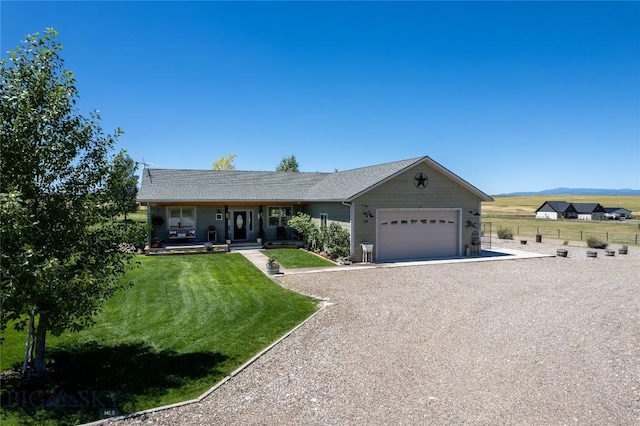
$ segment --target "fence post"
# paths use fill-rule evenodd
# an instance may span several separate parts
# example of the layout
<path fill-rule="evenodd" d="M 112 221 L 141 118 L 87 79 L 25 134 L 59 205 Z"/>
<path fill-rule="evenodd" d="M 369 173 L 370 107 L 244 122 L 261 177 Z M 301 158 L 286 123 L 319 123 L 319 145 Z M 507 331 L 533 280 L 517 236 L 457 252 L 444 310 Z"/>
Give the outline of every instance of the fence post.
<path fill-rule="evenodd" d="M 609 239 L 609 234 L 610 233 L 606 232 L 606 240 L 608 243 Z"/>
<path fill-rule="evenodd" d="M 583 232 L 584 231 L 580 230 L 580 241 L 584 240 L 583 239 Z"/>
<path fill-rule="evenodd" d="M 556 238 L 560 239 L 560 229 L 558 229 L 558 237 Z"/>

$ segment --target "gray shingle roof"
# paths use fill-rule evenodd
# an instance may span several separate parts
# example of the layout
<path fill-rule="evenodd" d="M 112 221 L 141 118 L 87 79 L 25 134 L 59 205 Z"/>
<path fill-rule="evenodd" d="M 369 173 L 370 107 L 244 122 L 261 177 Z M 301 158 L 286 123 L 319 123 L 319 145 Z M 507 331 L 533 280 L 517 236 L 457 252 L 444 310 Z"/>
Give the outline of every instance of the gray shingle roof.
<path fill-rule="evenodd" d="M 199 202 L 284 201 L 308 202 L 313 201 L 347 201 L 416 164 L 423 161 L 427 161 L 476 193 L 485 201 L 492 201 L 490 197 L 464 181 L 427 157 L 416 158 L 331 173 L 249 171 L 180 170 L 166 169 L 143 169 L 141 186 L 138 196 L 139 202 Z"/>
<path fill-rule="evenodd" d="M 554 211 L 560 213 L 565 213 L 571 207 L 571 203 L 564 201 L 547 201 L 535 211 Z"/>
<path fill-rule="evenodd" d="M 166 201 L 267 201 L 271 200 L 302 201 L 307 191 L 326 177 L 326 173 L 261 172 L 247 171 L 182 170 L 163 169 L 144 169 L 138 199 L 141 202 Z"/>
<path fill-rule="evenodd" d="M 602 206 L 598 203 L 572 203 L 577 212 L 583 214 L 587 214 L 597 212 L 604 212 L 604 210 Z"/>
<path fill-rule="evenodd" d="M 597 212 L 603 212 L 605 211 L 599 203 L 571 203 L 564 201 L 547 201 L 540 207 L 536 211 L 550 211 L 546 206 L 550 207 L 555 211 L 561 213 L 571 212 L 575 212 L 581 214 L 585 214 Z"/>
<path fill-rule="evenodd" d="M 353 169 L 334 173 L 327 176 L 307 193 L 307 200 L 311 201 L 330 200 L 348 200 L 378 184 L 382 181 L 391 177 L 422 160 L 423 157 Z"/>

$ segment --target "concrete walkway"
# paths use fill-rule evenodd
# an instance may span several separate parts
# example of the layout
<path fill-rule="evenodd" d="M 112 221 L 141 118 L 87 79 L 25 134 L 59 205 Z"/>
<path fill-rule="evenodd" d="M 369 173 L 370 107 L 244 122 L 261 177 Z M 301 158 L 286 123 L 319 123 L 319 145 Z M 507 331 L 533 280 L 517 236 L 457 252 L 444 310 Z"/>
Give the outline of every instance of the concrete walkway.
<path fill-rule="evenodd" d="M 265 254 L 261 253 L 259 249 L 251 249 L 247 250 L 239 250 L 236 252 L 243 255 L 251 262 L 260 270 L 264 273 L 268 275 L 266 272 L 266 264 L 269 258 Z M 280 275 L 285 273 L 289 273 L 291 271 L 284 268 L 280 265 Z"/>
<path fill-rule="evenodd" d="M 464 256 L 436 259 L 416 261 L 408 261 L 388 263 L 354 263 L 350 265 L 341 265 L 322 267 L 318 267 L 287 269 L 281 266 L 279 274 L 268 276 L 275 277 L 286 275 L 326 272 L 350 271 L 367 269 L 403 267 L 422 265 L 475 262 L 495 261 L 547 257 L 554 257 L 553 255 L 536 253 L 510 249 L 500 248 L 501 249 L 482 250 L 481 255 L 470 257 Z M 243 255 L 257 267 L 261 271 L 266 274 L 266 264 L 269 258 L 257 249 L 237 250 L 237 252 Z"/>

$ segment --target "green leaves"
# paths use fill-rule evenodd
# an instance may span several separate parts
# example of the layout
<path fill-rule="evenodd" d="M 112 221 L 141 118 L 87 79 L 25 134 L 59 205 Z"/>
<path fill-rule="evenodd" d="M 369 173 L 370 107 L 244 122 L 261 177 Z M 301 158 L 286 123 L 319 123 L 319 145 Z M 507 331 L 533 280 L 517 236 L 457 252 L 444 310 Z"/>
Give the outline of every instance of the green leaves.
<path fill-rule="evenodd" d="M 283 157 L 276 169 L 277 171 L 299 172 L 299 164 L 294 154 L 287 157 Z"/>
<path fill-rule="evenodd" d="M 138 186 L 138 176 L 134 175 L 139 165 L 127 155 L 126 151 L 122 150 L 113 159 L 107 185 L 108 196 L 117 214 L 124 214 L 125 221 L 127 218 L 127 213 L 131 213 L 136 211 L 138 206 L 137 200 Z"/>
<path fill-rule="evenodd" d="M 91 324 L 93 316 L 116 290 L 127 285 L 119 280 L 128 267 L 133 254 L 121 249 L 123 245 L 131 242 L 132 232 L 125 223 L 117 227 L 111 222 L 120 209 L 129 208 L 136 195 L 135 163 L 123 153 L 115 157 L 110 157 L 120 132 L 106 136 L 99 125 L 99 115 L 96 111 L 87 118 L 81 115 L 75 108 L 78 94 L 73 73 L 64 69 L 59 53 L 62 47 L 56 40 L 57 32 L 48 28 L 42 35 L 31 35 L 2 62 L 1 74 L 0 121 L 1 152 L 0 163 L 0 233 L 2 244 L 0 288 L 3 308 L 0 314 L 0 326 L 3 330 L 7 321 L 35 312 L 40 314 L 39 333 L 58 333 L 66 329 L 77 330 Z M 39 336 L 35 356 L 40 360 L 39 369 L 44 367 L 44 336 Z"/>
<path fill-rule="evenodd" d="M 223 156 L 216 160 L 212 165 L 212 170 L 235 170 L 235 166 L 233 162 L 236 155 L 234 154 L 229 154 L 227 157 Z"/>

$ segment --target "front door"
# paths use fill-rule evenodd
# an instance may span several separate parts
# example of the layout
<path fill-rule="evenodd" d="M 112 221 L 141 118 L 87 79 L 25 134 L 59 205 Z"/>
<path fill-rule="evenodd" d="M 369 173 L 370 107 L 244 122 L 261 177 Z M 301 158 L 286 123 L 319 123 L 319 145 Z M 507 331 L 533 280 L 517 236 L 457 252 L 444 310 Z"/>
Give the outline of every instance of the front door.
<path fill-rule="evenodd" d="M 234 212 L 233 218 L 234 228 L 233 236 L 234 240 L 247 240 L 247 231 L 246 224 L 247 220 L 247 215 L 245 211 L 240 212 Z"/>

